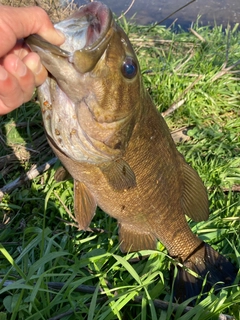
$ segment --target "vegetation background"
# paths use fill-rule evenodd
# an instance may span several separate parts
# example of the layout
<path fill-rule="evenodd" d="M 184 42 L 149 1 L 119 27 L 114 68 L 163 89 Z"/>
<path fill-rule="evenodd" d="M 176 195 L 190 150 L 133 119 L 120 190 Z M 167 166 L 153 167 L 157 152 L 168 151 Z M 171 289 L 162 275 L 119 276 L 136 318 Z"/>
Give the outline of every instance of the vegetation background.
<path fill-rule="evenodd" d="M 192 308 L 187 306 L 187 301 L 179 305 L 171 303 L 172 286 L 169 280 L 171 268 L 175 268 L 176 262 L 169 257 L 164 247 L 159 242 L 157 250 L 124 255 L 118 249 L 117 222 L 98 209 L 88 232 L 78 231 L 74 225 L 72 181 L 56 182 L 53 176 L 59 165 L 45 139 L 39 106 L 36 93 L 31 101 L 12 113 L 0 118 L 0 198 L 0 319 L 140 319 L 196 319 L 240 319 L 240 303 L 239 274 L 234 285 L 224 289 L 217 295 L 212 291 Z M 148 26 L 133 26 L 123 18 L 119 22 L 128 34 L 138 55 L 145 84 L 160 112 L 164 115 L 179 150 L 190 164 L 198 171 L 208 190 L 210 205 L 210 216 L 208 221 L 198 223 L 188 220 L 192 230 L 201 238 L 227 257 L 239 268 L 240 262 L 240 195 L 240 99 L 239 68 L 240 54 L 240 35 L 238 27 L 200 27 L 197 22 L 188 33 L 175 25 L 170 28 L 156 26 L 150 30 Z M 55 1 L 40 1 L 55 20 L 61 19 L 74 9 L 70 6 L 60 12 Z M 24 1 L 11 1 L 15 5 L 24 5 Z M 147 259 L 135 259 L 147 255 Z"/>

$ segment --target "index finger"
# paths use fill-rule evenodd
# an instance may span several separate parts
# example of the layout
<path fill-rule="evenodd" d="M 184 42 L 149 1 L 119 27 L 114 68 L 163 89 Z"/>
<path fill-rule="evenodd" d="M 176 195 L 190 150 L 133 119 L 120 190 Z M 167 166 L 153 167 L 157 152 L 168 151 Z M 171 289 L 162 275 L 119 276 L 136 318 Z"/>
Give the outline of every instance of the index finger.
<path fill-rule="evenodd" d="M 64 36 L 60 34 L 56 31 L 47 14 L 44 10 L 39 7 L 22 7 L 18 8 L 6 6 L 0 6 L 0 35 L 1 33 L 0 42 L 0 57 L 3 56 L 11 50 L 14 46 L 17 40 L 28 36 L 31 34 L 38 34 L 46 40 L 56 45 L 61 45 L 64 41 Z"/>

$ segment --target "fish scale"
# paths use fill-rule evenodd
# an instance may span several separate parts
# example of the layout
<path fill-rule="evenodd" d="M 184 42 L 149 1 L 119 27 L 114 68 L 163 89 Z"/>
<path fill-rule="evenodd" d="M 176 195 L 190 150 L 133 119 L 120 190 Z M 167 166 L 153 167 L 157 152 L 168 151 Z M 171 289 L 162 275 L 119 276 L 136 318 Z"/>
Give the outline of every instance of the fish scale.
<path fill-rule="evenodd" d="M 74 210 L 79 229 L 86 231 L 98 206 L 118 221 L 120 247 L 123 252 L 136 251 L 143 249 L 155 249 L 158 239 L 162 242 L 170 255 L 198 274 L 198 279 L 179 266 L 175 287 L 175 298 L 180 302 L 199 294 L 202 290 L 203 278 L 208 277 L 203 293 L 209 291 L 216 282 L 222 282 L 222 286 L 232 284 L 238 271 L 229 261 L 193 234 L 185 218 L 185 214 L 195 221 L 208 220 L 208 199 L 206 190 L 199 176 L 185 161 L 183 157 L 177 150 L 164 120 L 157 110 L 143 84 L 137 58 L 126 34 L 114 21 L 111 11 L 104 5 L 99 2 L 92 2 L 81 8 L 59 25 L 66 38 L 65 44 L 61 48 L 48 44 L 37 36 L 31 36 L 26 39 L 31 48 L 39 54 L 43 63 L 51 75 L 38 91 L 47 137 L 50 145 L 74 180 Z M 68 119 L 68 109 L 78 126 L 70 127 Z M 51 104 L 46 116 L 46 100 Z M 77 130 L 72 139 L 72 129 Z M 61 126 L 57 120 L 58 116 L 61 120 Z M 78 33 L 77 25 L 82 31 Z M 58 134 L 53 134 L 57 128 Z M 214 287 L 219 289 L 221 284 Z"/>

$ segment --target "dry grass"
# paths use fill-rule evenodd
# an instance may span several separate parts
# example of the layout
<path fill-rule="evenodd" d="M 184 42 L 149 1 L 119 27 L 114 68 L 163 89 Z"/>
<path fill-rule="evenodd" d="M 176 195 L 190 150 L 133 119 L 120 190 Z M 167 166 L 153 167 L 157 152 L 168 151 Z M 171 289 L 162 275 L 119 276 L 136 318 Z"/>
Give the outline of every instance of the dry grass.
<path fill-rule="evenodd" d="M 51 20 L 55 23 L 66 18 L 68 16 L 76 9 L 77 5 L 73 3 L 73 0 L 69 2 L 67 6 L 63 6 L 61 5 L 59 0 L 8 0 L 1 0 L 0 3 L 3 5 L 7 5 L 17 7 L 34 6 L 38 6 L 44 9 L 48 14 Z"/>

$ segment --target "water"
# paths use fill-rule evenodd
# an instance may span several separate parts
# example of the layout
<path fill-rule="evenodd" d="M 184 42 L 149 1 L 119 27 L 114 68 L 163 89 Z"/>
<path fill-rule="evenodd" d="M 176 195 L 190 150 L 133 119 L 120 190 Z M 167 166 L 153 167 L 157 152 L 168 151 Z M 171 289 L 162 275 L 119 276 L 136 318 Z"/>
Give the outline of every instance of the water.
<path fill-rule="evenodd" d="M 240 0 L 197 0 L 173 16 L 163 23 L 168 26 L 177 18 L 177 23 L 186 28 L 190 27 L 192 22 L 196 21 L 198 15 L 201 15 L 200 24 L 213 26 L 215 24 L 227 26 L 228 23 L 234 25 L 238 22 L 240 22 Z M 163 20 L 165 18 L 180 7 L 188 3 L 190 0 L 135 0 L 134 4 L 126 16 L 129 20 L 136 12 L 135 21 L 139 24 L 148 24 Z M 128 8 L 132 1 L 133 0 L 100 0 L 109 6 L 112 10 L 118 16 Z M 76 3 L 82 4 L 88 2 L 87 0 L 75 0 Z"/>

